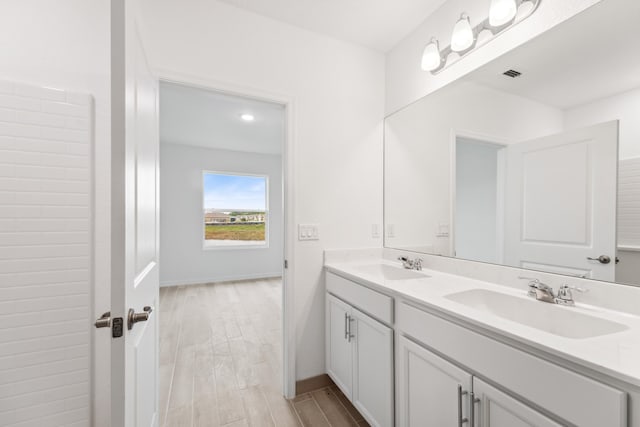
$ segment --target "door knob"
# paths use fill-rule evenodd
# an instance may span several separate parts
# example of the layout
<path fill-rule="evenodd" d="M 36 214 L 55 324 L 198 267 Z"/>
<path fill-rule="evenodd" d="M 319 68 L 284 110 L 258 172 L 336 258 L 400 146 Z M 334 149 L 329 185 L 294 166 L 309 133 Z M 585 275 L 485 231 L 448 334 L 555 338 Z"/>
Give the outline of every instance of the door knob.
<path fill-rule="evenodd" d="M 128 330 L 132 329 L 135 323 L 147 321 L 149 318 L 153 310 L 153 308 L 149 306 L 145 306 L 142 313 L 136 313 L 134 309 L 129 309 L 128 316 L 128 320 L 127 324 Z"/>
<path fill-rule="evenodd" d="M 96 320 L 95 324 L 94 324 L 96 328 L 101 328 L 110 327 L 111 325 L 111 314 L 110 312 L 106 312 L 102 314 L 100 318 Z"/>
<path fill-rule="evenodd" d="M 602 255 L 596 258 L 591 257 L 587 257 L 587 259 L 593 261 L 597 261 L 603 264 L 608 264 L 611 262 L 611 258 L 609 256 L 605 255 Z"/>

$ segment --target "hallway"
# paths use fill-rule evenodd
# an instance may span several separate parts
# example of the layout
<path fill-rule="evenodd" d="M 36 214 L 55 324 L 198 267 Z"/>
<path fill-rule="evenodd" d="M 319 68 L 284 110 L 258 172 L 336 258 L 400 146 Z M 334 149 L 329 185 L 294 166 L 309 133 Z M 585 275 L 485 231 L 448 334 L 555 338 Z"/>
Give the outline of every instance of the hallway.
<path fill-rule="evenodd" d="M 335 426 L 366 425 L 362 418 L 334 386 L 299 396 L 290 402 L 281 396 L 282 361 L 281 328 L 282 319 L 281 300 L 281 280 L 277 278 L 161 288 L 160 295 L 160 425 L 168 427 L 197 426 Z"/>

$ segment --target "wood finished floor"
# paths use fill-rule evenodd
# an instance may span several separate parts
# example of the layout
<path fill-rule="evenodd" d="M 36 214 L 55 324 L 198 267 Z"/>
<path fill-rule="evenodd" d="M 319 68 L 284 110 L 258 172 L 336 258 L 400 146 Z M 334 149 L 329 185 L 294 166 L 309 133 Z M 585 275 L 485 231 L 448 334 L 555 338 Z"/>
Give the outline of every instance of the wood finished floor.
<path fill-rule="evenodd" d="M 281 393 L 282 359 L 282 335 L 281 282 L 279 278 L 160 288 L 160 427 L 277 426 L 369 426 L 339 390 L 334 386 L 301 395 L 290 401 L 283 398 Z"/>

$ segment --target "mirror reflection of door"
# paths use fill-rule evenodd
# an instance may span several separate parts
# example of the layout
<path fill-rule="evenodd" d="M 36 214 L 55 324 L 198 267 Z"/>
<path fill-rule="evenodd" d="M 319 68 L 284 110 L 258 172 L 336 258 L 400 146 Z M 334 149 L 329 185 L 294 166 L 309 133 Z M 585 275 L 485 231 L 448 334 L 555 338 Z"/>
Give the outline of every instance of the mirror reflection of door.
<path fill-rule="evenodd" d="M 508 265 L 544 271 L 611 281 L 615 279 L 616 235 L 616 203 L 618 136 L 618 121 L 573 130 L 508 146 L 506 150 L 505 261 Z"/>
<path fill-rule="evenodd" d="M 455 200 L 453 238 L 453 255 L 461 258 L 493 263 L 503 263 L 504 229 L 503 225 L 504 197 L 504 145 L 463 137 L 457 137 L 455 151 Z"/>

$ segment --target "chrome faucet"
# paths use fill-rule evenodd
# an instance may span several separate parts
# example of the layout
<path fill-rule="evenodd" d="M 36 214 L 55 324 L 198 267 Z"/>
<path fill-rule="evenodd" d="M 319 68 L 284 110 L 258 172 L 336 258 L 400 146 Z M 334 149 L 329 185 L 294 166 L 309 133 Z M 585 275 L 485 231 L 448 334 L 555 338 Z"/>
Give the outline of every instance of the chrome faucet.
<path fill-rule="evenodd" d="M 535 298 L 540 301 L 551 303 L 556 303 L 556 298 L 552 288 L 544 283 L 540 282 L 540 280 L 536 278 L 520 277 L 518 278 L 523 279 L 529 280 L 528 287 L 529 285 L 528 296 Z"/>
<path fill-rule="evenodd" d="M 420 258 L 413 259 L 413 260 L 405 256 L 401 256 L 397 258 L 399 259 L 398 260 L 402 261 L 404 269 L 411 269 L 418 270 L 418 271 L 422 270 L 422 261 L 424 261 Z"/>
<path fill-rule="evenodd" d="M 574 306 L 575 304 L 571 290 L 575 290 L 579 292 L 588 292 L 588 289 L 586 289 L 574 286 L 570 286 L 566 284 L 561 286 L 556 297 L 552 288 L 536 278 L 522 277 L 518 277 L 521 279 L 529 280 L 528 287 L 529 285 L 528 296 L 535 298 L 540 301 L 568 306 Z"/>

